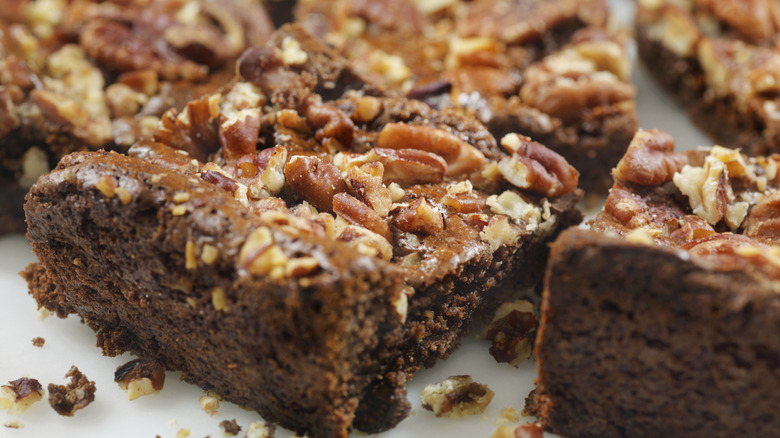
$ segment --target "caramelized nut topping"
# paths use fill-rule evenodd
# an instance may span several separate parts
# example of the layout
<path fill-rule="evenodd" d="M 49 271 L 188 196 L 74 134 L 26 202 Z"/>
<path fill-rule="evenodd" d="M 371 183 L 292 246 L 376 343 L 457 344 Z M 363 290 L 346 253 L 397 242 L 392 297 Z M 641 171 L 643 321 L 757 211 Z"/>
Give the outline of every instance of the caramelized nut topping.
<path fill-rule="evenodd" d="M 320 211 L 333 211 L 333 201 L 336 194 L 345 192 L 349 189 L 338 168 L 332 163 L 313 156 L 294 156 L 285 165 L 284 172 L 287 182 L 297 194 Z"/>
<path fill-rule="evenodd" d="M 674 141 L 671 136 L 662 131 L 639 131 L 632 140 L 624 156 L 619 162 L 612 175 L 617 179 L 631 182 L 639 185 L 654 186 L 671 180 L 675 173 L 681 170 L 685 160 L 683 156 L 674 152 Z"/>
<path fill-rule="evenodd" d="M 65 376 L 70 378 L 70 382 L 67 386 L 61 385 L 49 384 L 48 389 L 49 395 L 48 400 L 53 409 L 59 414 L 65 416 L 72 416 L 78 410 L 84 408 L 94 401 L 96 388 L 94 382 L 89 380 L 73 365 Z"/>
<path fill-rule="evenodd" d="M 44 394 L 44 391 L 40 383 L 35 379 L 24 377 L 13 381 L 9 381 L 7 385 L 0 386 L 0 409 L 5 410 L 9 410 L 14 414 L 18 414 L 24 412 L 34 403 L 41 400 Z"/>
<path fill-rule="evenodd" d="M 561 196 L 571 193 L 576 189 L 579 178 L 579 172 L 567 163 L 565 159 L 556 153 L 529 138 L 525 137 L 520 145 L 510 157 L 503 158 L 498 165 L 498 169 L 507 181 L 519 188 L 525 189 L 552 197 Z"/>
<path fill-rule="evenodd" d="M 402 210 L 395 218 L 395 224 L 400 230 L 411 233 L 432 234 L 442 231 L 444 227 L 444 222 L 441 213 L 433 206 L 428 203 L 425 199 L 421 197 L 416 200 L 410 205 Z"/>
<path fill-rule="evenodd" d="M 426 386 L 420 396 L 423 408 L 434 412 L 437 417 L 460 418 L 471 415 L 482 413 L 493 398 L 494 393 L 487 386 L 474 382 L 469 375 L 451 376 L 438 384 Z"/>

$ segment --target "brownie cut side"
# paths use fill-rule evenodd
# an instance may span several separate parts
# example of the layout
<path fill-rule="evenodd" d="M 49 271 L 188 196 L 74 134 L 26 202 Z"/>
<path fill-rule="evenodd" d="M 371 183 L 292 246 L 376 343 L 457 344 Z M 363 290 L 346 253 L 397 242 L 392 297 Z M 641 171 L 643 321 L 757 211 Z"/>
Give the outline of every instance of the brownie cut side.
<path fill-rule="evenodd" d="M 750 158 L 737 151 L 717 146 L 676 154 L 672 138 L 661 131 L 639 131 L 613 173 L 616 181 L 601 213 L 588 224 L 590 229 L 570 229 L 561 234 L 552 246 L 545 281 L 536 351 L 538 374 L 535 391 L 527 399 L 527 410 L 538 416 L 546 431 L 574 437 L 637 437 L 682 436 L 691 437 L 780 436 L 780 422 L 773 411 L 779 401 L 780 359 L 780 250 L 776 214 L 780 193 L 776 157 Z"/>

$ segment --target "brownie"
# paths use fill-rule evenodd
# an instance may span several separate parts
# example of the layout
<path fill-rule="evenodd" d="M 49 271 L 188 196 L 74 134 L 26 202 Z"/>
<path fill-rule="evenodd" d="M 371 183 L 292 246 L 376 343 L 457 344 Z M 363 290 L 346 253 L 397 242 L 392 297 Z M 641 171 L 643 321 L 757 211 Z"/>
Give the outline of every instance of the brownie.
<path fill-rule="evenodd" d="M 712 1 L 697 0 L 688 2 L 664 1 L 638 1 L 635 24 L 639 56 L 658 82 L 662 84 L 688 112 L 691 118 L 715 143 L 740 149 L 748 155 L 766 155 L 780 151 L 780 119 L 778 115 L 780 88 L 778 74 L 780 54 L 777 50 L 778 28 L 775 18 L 780 11 L 780 5 L 770 0 L 745 2 L 738 0 Z"/>
<path fill-rule="evenodd" d="M 634 103 L 635 91 L 629 80 L 631 68 L 624 37 L 607 29 L 608 13 L 606 2 L 601 0 L 564 0 L 388 1 L 340 0 L 333 2 L 301 0 L 296 10 L 297 19 L 353 60 L 360 71 L 378 78 L 394 91 L 439 107 L 451 106 L 472 114 L 485 124 L 498 139 L 513 131 L 529 136 L 563 155 L 581 174 L 582 188 L 604 194 L 611 184 L 609 172 L 623 154 L 638 126 Z"/>
<path fill-rule="evenodd" d="M 128 156 L 104 152 L 78 153 L 65 157 L 54 171 L 39 180 L 27 197 L 28 235 L 40 260 L 25 272 L 35 299 L 61 316 L 76 312 L 97 332 L 99 344 L 108 355 L 129 351 L 183 372 L 184 378 L 233 402 L 255 409 L 267 420 L 312 437 L 346 436 L 351 427 L 371 433 L 390 428 L 410 413 L 404 385 L 415 372 L 454 352 L 473 321 L 541 279 L 549 242 L 564 228 L 580 222 L 578 174 L 562 157 L 528 138 L 510 134 L 499 143 L 480 122 L 453 109 L 436 110 L 421 102 L 394 96 L 356 71 L 343 57 L 299 26 L 289 24 L 276 31 L 266 46 L 247 50 L 238 62 L 236 79 L 229 87 L 166 113 L 153 141 L 142 141 L 130 148 Z"/>
<path fill-rule="evenodd" d="M 42 0 L 7 0 L 0 4 L 0 101 L 0 234 L 24 231 L 23 199 L 26 192 L 39 176 L 54 167 L 62 155 L 79 150 L 114 149 L 124 151 L 140 138 L 148 138 L 157 128 L 160 116 L 169 108 L 182 106 L 193 99 L 216 90 L 232 78 L 235 61 L 245 48 L 265 43 L 273 28 L 260 0 L 233 1 L 229 0 L 183 2 L 172 0 L 155 0 L 146 2 L 92 1 L 55 2 Z"/>
<path fill-rule="evenodd" d="M 751 158 L 736 151 L 717 146 L 676 154 L 672 138 L 661 131 L 639 131 L 614 173 L 616 180 L 602 212 L 584 229 L 567 229 L 552 246 L 541 307 L 541 322 L 535 350 L 538 369 L 535 392 L 529 396 L 527 409 L 538 416 L 545 430 L 571 437 L 643 437 L 676 436 L 695 437 L 780 436 L 780 420 L 774 411 L 780 400 L 780 339 L 777 335 L 780 325 L 780 230 L 777 226 L 780 180 L 777 176 L 778 156 Z"/>

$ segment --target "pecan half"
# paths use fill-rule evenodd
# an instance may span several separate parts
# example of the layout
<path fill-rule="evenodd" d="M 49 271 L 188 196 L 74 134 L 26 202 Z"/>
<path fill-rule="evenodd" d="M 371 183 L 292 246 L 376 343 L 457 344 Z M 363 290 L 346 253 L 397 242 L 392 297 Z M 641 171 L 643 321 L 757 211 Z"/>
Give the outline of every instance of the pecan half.
<path fill-rule="evenodd" d="M 212 95 L 190 102 L 180 114 L 174 107 L 166 112 L 161 119 L 161 126 L 154 136 L 154 140 L 187 152 L 194 158 L 200 161 L 207 161 L 210 154 L 216 152 L 220 145 L 217 121 L 219 113 L 219 95 Z"/>
<path fill-rule="evenodd" d="M 547 196 L 556 197 L 572 193 L 578 186 L 579 172 L 570 165 L 562 156 L 527 137 L 520 137 L 521 143 L 512 155 L 501 160 L 498 165 L 498 169 L 507 181 L 519 188 L 529 190 Z"/>
<path fill-rule="evenodd" d="M 339 169 L 332 162 L 311 156 L 294 156 L 286 163 L 284 173 L 288 184 L 296 194 L 311 204 L 320 211 L 333 211 L 334 195 L 348 191 L 347 185 L 343 178 Z"/>
<path fill-rule="evenodd" d="M 392 242 L 392 234 L 386 221 L 372 209 L 354 197 L 346 193 L 337 193 L 332 199 L 332 210 L 336 213 L 350 224 L 363 227 L 385 238 L 387 241 Z"/>
<path fill-rule="evenodd" d="M 441 213 L 433 206 L 426 201 L 425 198 L 420 197 L 407 207 L 395 216 L 394 223 L 400 230 L 411 233 L 432 234 L 442 231 L 444 227 L 444 222 Z"/>
<path fill-rule="evenodd" d="M 671 180 L 676 172 L 681 170 L 686 161 L 684 156 L 674 152 L 674 139 L 664 131 L 655 130 L 637 132 L 630 144 L 624 156 L 613 171 L 613 176 L 617 179 L 631 182 L 636 184 L 648 186 L 656 186 Z"/>
<path fill-rule="evenodd" d="M 436 154 L 415 149 L 398 149 L 374 148 L 365 155 L 367 160 L 380 162 L 383 166 L 383 181 L 387 183 L 396 183 L 406 186 L 416 184 L 437 183 L 443 180 L 447 167 L 446 161 Z"/>
<path fill-rule="evenodd" d="M 225 159 L 229 162 L 256 151 L 258 139 L 261 127 L 261 118 L 259 109 L 246 109 L 234 112 L 228 116 L 222 115 L 222 120 L 219 126 L 219 140 Z"/>
<path fill-rule="evenodd" d="M 530 358 L 534 335 L 538 326 L 538 321 L 534 313 L 533 304 L 525 300 L 516 301 L 502 304 L 496 311 L 486 335 L 492 344 L 489 351 L 496 361 L 500 363 L 507 363 L 516 367 L 522 362 Z"/>
<path fill-rule="evenodd" d="M 442 157 L 447 163 L 446 175 L 453 176 L 468 174 L 481 169 L 487 162 L 483 154 L 473 146 L 459 137 L 444 130 L 430 126 L 412 125 L 401 122 L 385 124 L 376 143 L 378 148 L 405 149 L 410 148 L 432 153 Z"/>

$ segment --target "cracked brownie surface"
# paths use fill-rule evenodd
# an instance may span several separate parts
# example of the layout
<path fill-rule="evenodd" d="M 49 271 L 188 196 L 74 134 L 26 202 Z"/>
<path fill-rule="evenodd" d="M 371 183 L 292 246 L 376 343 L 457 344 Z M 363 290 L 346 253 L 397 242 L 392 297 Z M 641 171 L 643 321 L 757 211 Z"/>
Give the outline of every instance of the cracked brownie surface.
<path fill-rule="evenodd" d="M 404 385 L 415 371 L 451 354 L 469 329 L 470 322 L 541 279 L 548 243 L 561 229 L 580 222 L 578 174 L 561 156 L 526 137 L 512 134 L 497 141 L 479 121 L 451 109 L 436 110 L 420 101 L 398 97 L 361 75 L 337 53 L 296 25 L 278 29 L 266 46 L 247 50 L 240 59 L 231 85 L 166 113 L 153 139 L 132 145 L 127 156 L 105 152 L 72 154 L 32 189 L 26 206 L 30 237 L 40 262 L 26 271 L 35 299 L 61 315 L 77 312 L 98 333 L 98 342 L 109 355 L 128 350 L 184 372 L 185 378 L 230 400 L 257 410 L 267 420 L 314 437 L 346 436 L 351 427 L 373 433 L 393 426 L 410 412 Z"/>
<path fill-rule="evenodd" d="M 780 235 L 776 215 L 780 198 L 779 156 L 749 157 L 735 150 L 717 146 L 677 153 L 672 138 L 662 131 L 640 131 L 613 173 L 616 180 L 602 212 L 589 224 L 591 229 L 569 229 L 553 244 L 546 276 L 539 333 L 536 346 L 538 373 L 536 388 L 527 401 L 527 409 L 538 416 L 546 430 L 566 436 L 658 436 L 727 437 L 736 434 L 774 436 L 780 433 L 780 423 L 772 412 L 778 401 L 777 386 L 780 343 L 776 334 L 780 326 Z"/>

